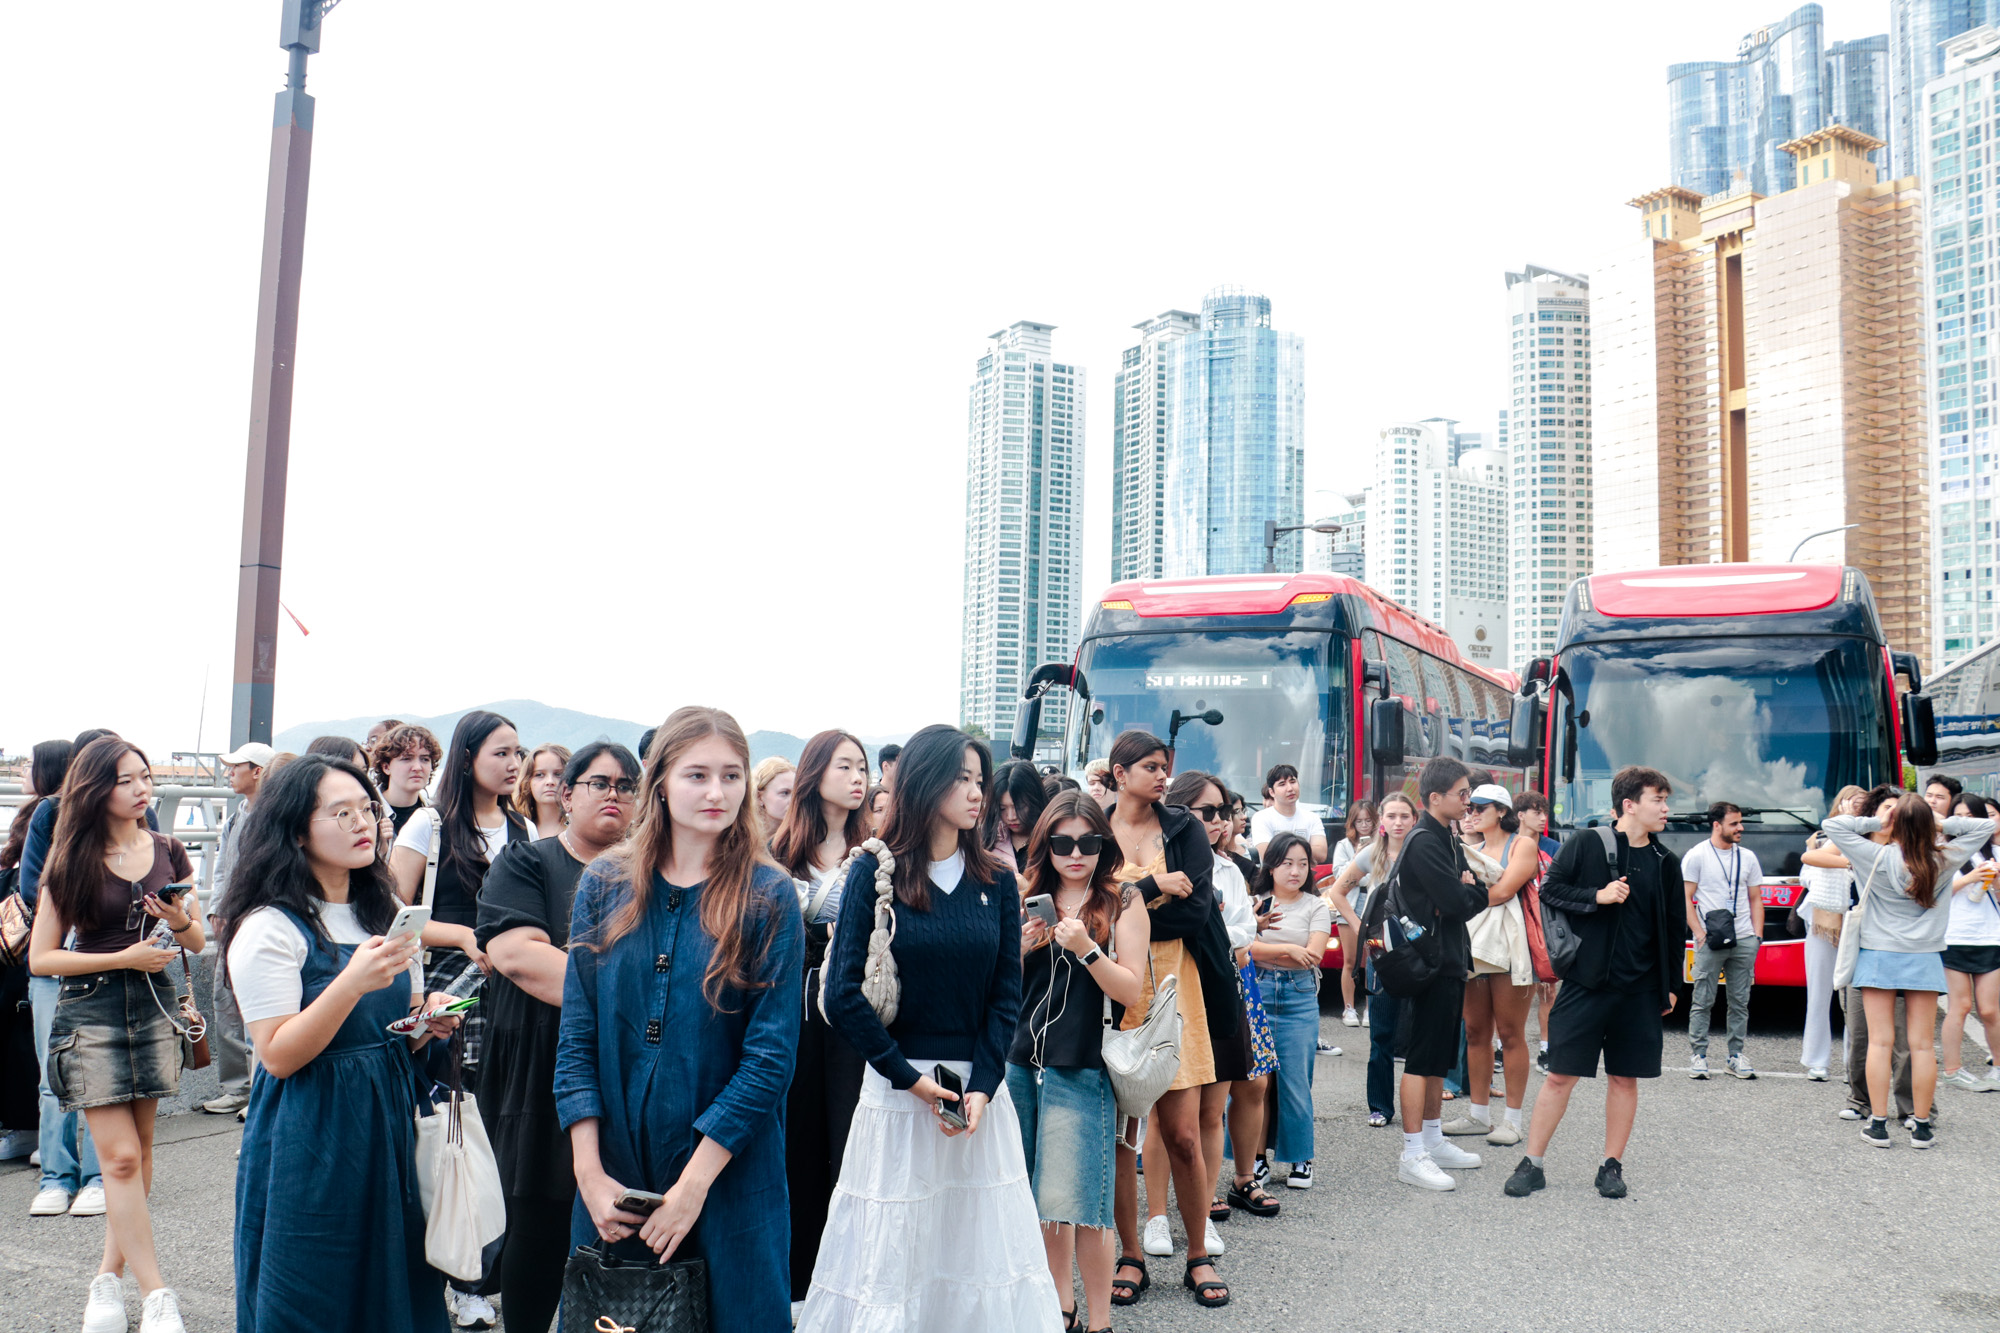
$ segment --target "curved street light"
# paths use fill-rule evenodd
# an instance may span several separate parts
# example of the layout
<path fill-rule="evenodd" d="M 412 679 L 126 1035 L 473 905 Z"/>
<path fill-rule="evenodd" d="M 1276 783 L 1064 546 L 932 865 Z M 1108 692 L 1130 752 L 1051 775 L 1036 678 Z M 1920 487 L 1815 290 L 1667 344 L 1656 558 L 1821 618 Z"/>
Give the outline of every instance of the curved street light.
<path fill-rule="evenodd" d="M 1817 537 L 1859 528 L 1860 523 L 1853 523 L 1822 530 L 1808 535 L 1800 540 L 1793 549 L 1787 563 L 1795 561 L 1799 551 L 1806 544 Z"/>

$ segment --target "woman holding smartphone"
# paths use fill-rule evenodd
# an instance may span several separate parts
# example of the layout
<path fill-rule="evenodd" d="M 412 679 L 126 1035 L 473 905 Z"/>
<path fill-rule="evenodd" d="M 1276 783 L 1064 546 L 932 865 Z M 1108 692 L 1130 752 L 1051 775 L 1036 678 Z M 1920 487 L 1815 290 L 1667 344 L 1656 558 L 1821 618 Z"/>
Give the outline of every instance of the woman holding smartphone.
<path fill-rule="evenodd" d="M 407 1053 L 458 1025 L 457 1017 L 436 1017 L 408 1038 L 390 1034 L 389 1024 L 450 1002 L 442 993 L 425 996 L 416 935 L 387 933 L 401 905 L 377 849 L 379 806 L 359 764 L 308 753 L 264 785 L 239 843 L 230 917 L 221 940 L 229 976 L 258 1058 L 237 1170 L 235 1248 L 237 1328 L 245 1333 L 306 1327 L 441 1333 L 447 1326 L 440 1274 L 425 1261 L 425 1219 L 416 1179 L 414 1122 L 419 1100 Z"/>
<path fill-rule="evenodd" d="M 1027 844 L 1026 900 L 1039 902 L 1043 915 L 1024 915 L 1022 930 L 1022 1006 L 1008 1058 L 1006 1083 L 1017 1112 L 1047 1258 L 1060 1297 L 1070 1296 L 1078 1270 L 1084 1286 L 1086 1319 L 1064 1310 L 1065 1325 L 1087 1331 L 1108 1330 L 1115 1241 L 1113 1144 L 1118 1135 L 1116 1098 L 1102 1060 L 1105 1015 L 1139 1000 L 1150 939 L 1147 916 L 1115 878 L 1122 857 L 1100 804 L 1086 793 L 1064 791 L 1049 801 Z"/>
<path fill-rule="evenodd" d="M 864 809 L 869 773 L 865 750 L 858 738 L 838 729 L 815 734 L 803 748 L 790 806 L 772 841 L 772 856 L 797 884 L 805 923 L 805 963 L 800 997 L 801 1031 L 787 1104 L 786 1127 L 787 1178 L 793 1228 L 791 1240 L 791 1300 L 804 1302 L 862 1084 L 864 1063 L 858 1053 L 829 1025 L 818 1004 L 821 972 L 845 885 L 840 872 L 847 856 L 870 836 Z"/>
<path fill-rule="evenodd" d="M 1275 1158 L 1292 1165 L 1286 1184 L 1292 1189 L 1308 1189 L 1313 1183 L 1314 1134 L 1312 1088 L 1318 1033 L 1318 971 L 1330 931 L 1330 909 L 1324 899 L 1307 891 L 1314 862 L 1312 845 L 1297 833 L 1279 832 L 1266 845 L 1255 895 L 1271 897 L 1277 922 L 1263 926 L 1250 949 L 1278 1053 Z"/>
<path fill-rule="evenodd" d="M 75 755 L 65 776 L 49 854 L 41 876 L 29 958 L 32 974 L 62 979 L 46 1053 L 46 1079 L 63 1112 L 83 1112 L 102 1173 L 108 1221 L 100 1270 L 92 1280 L 82 1325 L 85 1333 L 108 1333 L 128 1327 L 121 1275 L 129 1262 L 144 1298 L 140 1333 L 183 1333 L 177 1298 L 159 1272 L 148 1205 L 157 1101 L 177 1093 L 181 1061 L 176 989 L 162 972 L 183 948 L 198 953 L 206 944 L 201 924 L 188 912 L 187 894 L 166 891 L 191 879 L 192 863 L 179 843 L 146 827 L 152 788 L 149 760 L 136 746 L 108 734 L 90 742 Z M 172 940 L 155 937 L 163 922 Z M 74 948 L 64 945 L 74 929 Z"/>
<path fill-rule="evenodd" d="M 568 1136 L 559 1123 L 553 1086 L 573 902 L 583 870 L 623 839 L 634 817 L 641 772 L 637 759 L 622 745 L 598 740 L 574 753 L 563 775 L 560 793 L 566 824 L 554 837 L 506 846 L 487 873 L 479 897 L 477 940 L 493 964 L 480 1007 L 488 1011 L 482 1113 L 489 1130 L 506 1201 L 507 1231 L 497 1270 L 509 1326 L 516 1333 L 545 1333 L 556 1313 L 570 1237 L 570 1213 L 576 1190 Z"/>
<path fill-rule="evenodd" d="M 701 1258 L 711 1274 L 710 1309 L 714 1328 L 783 1330 L 788 1324 L 788 1218 L 781 1114 L 798 1036 L 802 936 L 795 893 L 789 879 L 764 860 L 748 743 L 733 717 L 715 708 L 684 707 L 667 718 L 650 742 L 631 836 L 584 871 L 576 890 L 553 1088 L 558 1115 L 570 1138 L 577 1188 L 570 1235 L 572 1245 L 596 1245 L 625 1260 Z M 665 1196 L 650 1212 L 632 1212 L 617 1205 L 629 1188 Z"/>
<path fill-rule="evenodd" d="M 1337 877 L 1355 857 L 1373 835 L 1379 815 L 1375 803 L 1363 800 L 1351 803 L 1346 814 L 1343 837 L 1331 852 L 1331 871 Z M 1361 1019 L 1357 1006 L 1356 979 L 1357 970 L 1353 965 L 1357 955 L 1360 921 L 1341 917 L 1335 922 L 1344 962 L 1340 977 L 1343 1000 L 1342 1024 L 1349 1027 L 1358 1027 Z"/>
<path fill-rule="evenodd" d="M 1339 875 L 1326 895 L 1332 909 L 1344 919 L 1362 922 L 1361 937 L 1373 937 L 1380 920 L 1383 901 L 1381 890 L 1401 855 L 1404 842 L 1415 825 L 1417 813 L 1413 800 L 1400 792 L 1385 797 L 1379 806 L 1376 834 Z M 1370 1053 L 1367 1070 L 1368 1124 L 1372 1127 L 1387 1127 L 1395 1113 L 1396 1084 L 1395 1053 L 1401 1003 L 1393 994 L 1369 992 Z"/>
<path fill-rule="evenodd" d="M 899 997 L 894 1019 L 886 1025 L 861 990 L 879 896 L 875 855 L 857 858 L 845 887 L 828 967 L 826 1006 L 834 1027 L 869 1063 L 799 1328 L 804 1333 L 954 1329 L 1061 1330 L 1060 1307 L 1038 1230 L 1017 1115 L 1003 1079 L 1021 1005 L 1021 914 L 1015 876 L 996 862 L 980 833 L 992 766 L 987 748 L 953 727 L 936 725 L 917 731 L 900 752 L 886 835 Z"/>

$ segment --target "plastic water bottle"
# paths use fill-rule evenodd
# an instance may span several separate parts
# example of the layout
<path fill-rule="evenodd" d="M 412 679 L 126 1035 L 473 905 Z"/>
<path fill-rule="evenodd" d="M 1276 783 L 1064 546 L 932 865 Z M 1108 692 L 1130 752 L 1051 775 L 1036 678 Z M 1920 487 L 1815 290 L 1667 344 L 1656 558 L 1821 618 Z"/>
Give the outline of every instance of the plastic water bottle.
<path fill-rule="evenodd" d="M 1422 937 L 1425 932 L 1424 928 L 1414 922 L 1405 915 L 1399 915 L 1398 919 L 1404 931 L 1406 940 L 1412 942 Z"/>

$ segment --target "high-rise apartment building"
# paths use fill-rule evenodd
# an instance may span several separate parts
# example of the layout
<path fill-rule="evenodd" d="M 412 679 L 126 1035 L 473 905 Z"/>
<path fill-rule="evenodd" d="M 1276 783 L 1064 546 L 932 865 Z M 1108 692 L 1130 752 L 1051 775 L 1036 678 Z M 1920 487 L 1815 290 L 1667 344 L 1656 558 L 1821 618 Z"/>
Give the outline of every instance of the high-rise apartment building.
<path fill-rule="evenodd" d="M 1752 31 L 1741 40 L 1736 60 L 1681 63 L 1669 66 L 1670 170 L 1673 184 L 1705 196 L 1746 188 L 1767 196 L 1789 188 L 1793 170 L 1783 144 L 1836 122 L 1886 140 L 1890 115 L 1890 55 L 1886 35 L 1825 45 L 1823 12 L 1818 4 L 1805 4 L 1775 23 Z"/>
<path fill-rule="evenodd" d="M 1256 573 L 1264 569 L 1264 523 L 1271 519 L 1285 526 L 1303 524 L 1303 340 L 1298 335 L 1272 330 L 1269 298 L 1237 288 L 1223 287 L 1210 292 L 1203 302 L 1199 329 L 1162 343 L 1158 351 L 1167 371 L 1168 447 L 1166 455 L 1164 573 L 1171 577 Z M 1280 570 L 1300 570 L 1303 547 L 1298 532 L 1280 539 L 1276 557 Z"/>
<path fill-rule="evenodd" d="M 1156 578 L 1164 574 L 1166 465 L 1170 414 L 1167 363 L 1161 352 L 1164 346 L 1201 329 L 1200 315 L 1171 309 L 1134 326 L 1142 334 L 1138 344 L 1125 350 L 1114 384 L 1112 452 L 1111 581 Z"/>
<path fill-rule="evenodd" d="M 1709 201 L 1676 186 L 1639 197 L 1644 236 L 1599 269 L 1593 281 L 1595 571 L 1608 572 L 1655 565 L 1787 560 L 1798 541 L 1817 531 L 1855 522 L 1857 530 L 1815 538 L 1801 558 L 1844 561 L 1869 575 L 1890 643 L 1921 655 L 1929 653 L 1929 502 L 1925 453 L 1922 197 L 1915 178 L 1879 183 L 1870 157 L 1882 141 L 1836 125 L 1785 145 L 1795 161 L 1795 187 L 1769 198 L 1746 193 Z"/>
<path fill-rule="evenodd" d="M 1919 174 L 1927 138 L 1920 105 L 1925 84 L 1945 72 L 1945 44 L 1951 39 L 1988 23 L 2000 23 L 2000 0 L 1890 0 L 1889 59 L 1890 63 L 1891 117 L 1887 134 L 1858 124 L 1854 126 L 1889 140 L 1891 175 L 1894 180 Z"/>
<path fill-rule="evenodd" d="M 1369 488 L 1365 487 L 1356 493 L 1315 492 L 1315 524 L 1335 524 L 1341 529 L 1336 533 L 1309 533 L 1305 569 L 1310 572 L 1336 573 L 1366 581 L 1367 524 Z"/>
<path fill-rule="evenodd" d="M 1374 483 L 1366 493 L 1366 583 L 1443 627 L 1469 660 L 1496 667 L 1507 665 L 1507 457 L 1496 449 L 1473 449 L 1453 463 L 1451 435 L 1433 421 L 1386 426 L 1378 436 Z"/>
<path fill-rule="evenodd" d="M 1510 490 L 1508 571 L 1509 643 L 1515 665 L 1553 652 L 1563 599 L 1571 582 L 1592 572 L 1591 375 L 1590 286 L 1587 278 L 1528 264 L 1521 272 L 1507 272 L 1505 306 L 1511 394 Z"/>
<path fill-rule="evenodd" d="M 1053 359 L 1050 325 L 1021 320 L 992 336 L 994 347 L 979 359 L 969 394 L 960 720 L 998 739 L 1008 737 L 1027 677 L 1043 662 L 1069 659 L 1074 653 L 1080 618 L 1085 372 Z M 1052 695 L 1041 719 L 1045 734 L 1062 726 L 1061 699 Z"/>
<path fill-rule="evenodd" d="M 1982 161 L 1982 145 L 2000 131 L 2000 27 L 1982 26 L 1946 41 L 1944 70 L 1922 87 L 1918 123 L 1923 183 L 1930 192 L 1925 222 L 1931 319 L 1927 322 L 1934 498 L 1936 663 L 1948 665 L 1995 637 L 1995 568 L 2000 565 L 2000 548 L 1994 541 L 1994 496 L 2000 434 L 1995 428 L 1996 315 L 2000 315 L 2000 263 L 1995 262 L 1993 235 L 2000 235 L 2000 185 Z"/>

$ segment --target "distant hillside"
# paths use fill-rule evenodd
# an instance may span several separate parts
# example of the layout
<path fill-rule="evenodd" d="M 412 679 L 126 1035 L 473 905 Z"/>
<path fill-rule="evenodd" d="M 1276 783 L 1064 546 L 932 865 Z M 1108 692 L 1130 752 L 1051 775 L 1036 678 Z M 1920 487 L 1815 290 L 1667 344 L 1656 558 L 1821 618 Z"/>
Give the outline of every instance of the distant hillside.
<path fill-rule="evenodd" d="M 555 742 L 573 750 L 602 737 L 636 748 L 640 735 L 652 724 L 591 715 L 527 700 L 511 700 L 483 704 L 438 716 L 407 716 L 401 720 L 430 728 L 445 744 L 459 719 L 476 708 L 497 712 L 514 722 L 526 747 Z M 273 744 L 280 751 L 302 752 L 313 739 L 323 735 L 342 735 L 361 742 L 370 727 L 385 715 L 378 713 L 356 718 L 300 724 L 278 734 Z M 748 735 L 753 761 L 775 754 L 797 763 L 806 740 L 786 733 L 759 730 Z M 875 748 L 869 748 L 872 763 Z"/>

